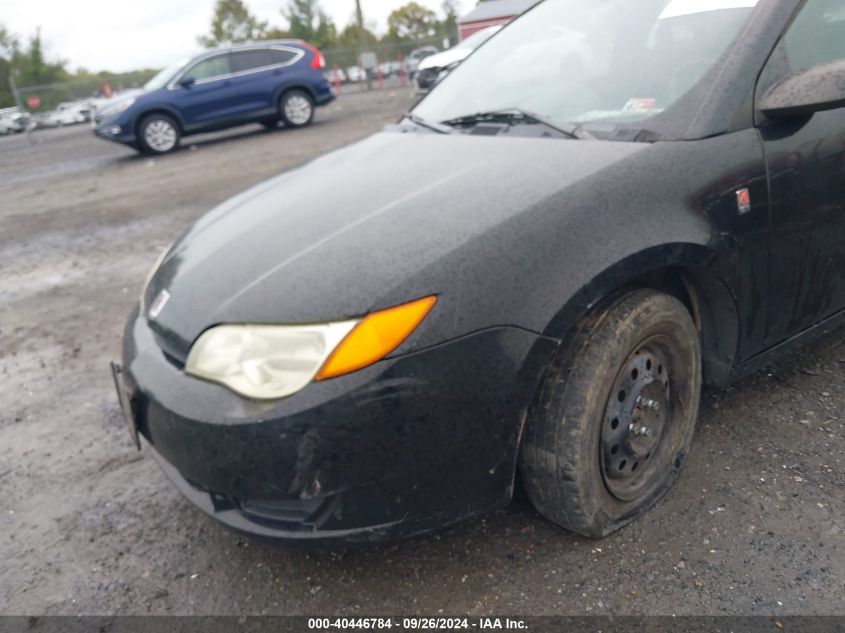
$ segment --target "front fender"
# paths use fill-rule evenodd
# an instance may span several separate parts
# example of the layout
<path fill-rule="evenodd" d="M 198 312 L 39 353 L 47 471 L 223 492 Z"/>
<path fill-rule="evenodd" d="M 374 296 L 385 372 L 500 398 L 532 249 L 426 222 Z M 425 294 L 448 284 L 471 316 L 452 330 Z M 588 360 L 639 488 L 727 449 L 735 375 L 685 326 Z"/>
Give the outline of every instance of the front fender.
<path fill-rule="evenodd" d="M 169 104 L 160 102 L 155 102 L 150 104 L 145 104 L 132 114 L 132 123 L 133 129 L 137 130 L 140 123 L 146 116 L 156 113 L 162 113 L 174 119 L 179 126 L 180 130 L 184 135 L 186 128 L 184 119 L 176 108 Z"/>
<path fill-rule="evenodd" d="M 691 284 L 703 288 L 704 313 L 715 306 L 712 320 L 725 334 L 716 346 L 720 365 L 732 365 L 753 353 L 764 328 L 768 231 L 768 191 L 761 143 L 754 129 L 698 141 L 657 143 L 595 172 L 485 231 L 422 272 L 419 280 L 444 279 L 438 333 L 441 337 L 497 325 L 514 325 L 560 340 L 579 318 L 605 296 L 656 270 L 675 268 L 688 271 Z M 752 205 L 748 213 L 738 214 L 735 192 L 744 187 L 750 190 Z"/>

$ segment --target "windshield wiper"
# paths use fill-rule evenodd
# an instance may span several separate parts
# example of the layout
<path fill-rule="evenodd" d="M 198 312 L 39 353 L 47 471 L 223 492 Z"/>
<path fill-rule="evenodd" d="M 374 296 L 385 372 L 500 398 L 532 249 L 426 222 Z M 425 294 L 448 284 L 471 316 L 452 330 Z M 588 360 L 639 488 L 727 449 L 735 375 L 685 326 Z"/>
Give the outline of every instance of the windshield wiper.
<path fill-rule="evenodd" d="M 445 134 L 451 133 L 452 130 L 448 127 L 429 121 L 411 112 L 407 112 L 404 116 L 415 124 L 438 133 Z"/>
<path fill-rule="evenodd" d="M 519 108 L 503 109 L 460 116 L 440 122 L 444 125 L 452 127 L 471 127 L 479 123 L 501 123 L 507 125 L 531 124 L 536 125 L 541 125 L 573 139 L 594 139 L 593 135 L 586 131 L 580 125 L 552 123 L 535 113 Z"/>

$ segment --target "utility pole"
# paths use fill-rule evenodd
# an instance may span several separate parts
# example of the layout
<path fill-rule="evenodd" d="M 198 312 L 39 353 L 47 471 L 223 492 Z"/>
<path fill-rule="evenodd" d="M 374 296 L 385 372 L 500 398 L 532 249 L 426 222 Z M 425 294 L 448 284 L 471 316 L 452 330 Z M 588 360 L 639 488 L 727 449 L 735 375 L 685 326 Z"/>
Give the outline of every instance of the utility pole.
<path fill-rule="evenodd" d="M 360 0 L 355 0 L 356 6 L 357 31 L 358 39 L 358 63 L 363 68 L 362 59 L 362 54 L 364 50 L 364 23 Z M 365 73 L 367 84 L 367 89 L 372 91 L 372 79 L 367 69 L 363 69 Z"/>
<path fill-rule="evenodd" d="M 10 69 L 9 78 L 9 84 L 16 103 L 17 107 L 23 110 L 23 105 L 14 78 L 14 71 Z"/>

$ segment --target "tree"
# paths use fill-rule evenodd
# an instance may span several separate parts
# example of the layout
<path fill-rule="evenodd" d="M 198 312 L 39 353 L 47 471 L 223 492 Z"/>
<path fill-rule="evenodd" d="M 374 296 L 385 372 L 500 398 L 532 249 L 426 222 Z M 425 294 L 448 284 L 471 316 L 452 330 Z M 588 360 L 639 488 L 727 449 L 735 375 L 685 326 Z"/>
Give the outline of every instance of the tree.
<path fill-rule="evenodd" d="M 10 60 L 19 47 L 19 42 L 18 37 L 11 32 L 0 22 L 0 58 Z"/>
<path fill-rule="evenodd" d="M 445 19 L 437 24 L 437 35 L 441 38 L 449 40 L 450 44 L 454 45 L 458 40 L 458 26 L 457 21 L 460 8 L 460 4 L 459 0 L 444 0 L 441 5 L 442 10 L 445 15 Z"/>
<path fill-rule="evenodd" d="M 37 27 L 35 35 L 30 38 L 29 49 L 24 59 L 26 63 L 25 68 L 27 75 L 28 83 L 37 84 L 44 83 L 46 73 L 40 31 Z"/>
<path fill-rule="evenodd" d="M 337 38 L 337 30 L 335 24 L 321 8 L 317 0 L 289 0 L 288 7 L 282 10 L 282 14 L 289 23 L 288 31 L 291 37 L 304 40 L 320 48 L 327 48 L 335 45 Z"/>
<path fill-rule="evenodd" d="M 418 44 L 421 40 L 432 37 L 436 34 L 438 21 L 434 12 L 422 6 L 416 2 L 411 2 L 391 12 L 388 18 L 388 34 L 398 39 L 411 40 Z"/>
<path fill-rule="evenodd" d="M 358 47 L 358 29 L 356 23 L 350 23 L 341 31 L 337 38 L 336 44 L 338 48 L 345 50 L 356 51 Z M 363 43 L 366 49 L 373 49 L 377 48 L 379 41 L 375 34 L 370 30 L 365 28 L 363 31 Z"/>
<path fill-rule="evenodd" d="M 198 37 L 199 43 L 209 48 L 221 45 L 260 39 L 264 36 L 267 29 L 267 22 L 260 20 L 251 13 L 242 0 L 217 0 L 212 21 L 209 35 Z"/>
<path fill-rule="evenodd" d="M 45 59 L 40 31 L 40 27 L 29 40 L 28 47 L 24 50 L 16 47 L 11 58 L 11 66 L 16 78 L 19 87 L 48 84 L 67 80 L 70 76 L 65 68 L 66 62 L 62 60 L 57 60 L 50 62 Z"/>
<path fill-rule="evenodd" d="M 18 47 L 18 39 L 0 22 L 0 108 L 7 107 L 15 104 L 14 98 L 12 94 L 9 82 L 9 78 L 12 68 L 11 61 Z"/>
<path fill-rule="evenodd" d="M 286 39 L 291 39 L 292 37 L 289 31 L 278 27 L 269 27 L 261 39 L 271 40 Z"/>
<path fill-rule="evenodd" d="M 26 47 L 22 47 L 18 36 L 10 32 L 4 25 L 0 24 L 0 107 L 15 105 L 15 100 L 10 87 L 9 76 L 14 75 L 15 81 L 19 88 L 54 83 L 67 80 L 70 76 L 65 69 L 65 62 L 61 60 L 48 61 L 45 57 L 39 28 L 29 39 Z"/>
<path fill-rule="evenodd" d="M 461 4 L 460 0 L 443 0 L 441 4 L 441 9 L 446 17 L 446 21 L 452 20 L 456 21 L 461 9 Z"/>

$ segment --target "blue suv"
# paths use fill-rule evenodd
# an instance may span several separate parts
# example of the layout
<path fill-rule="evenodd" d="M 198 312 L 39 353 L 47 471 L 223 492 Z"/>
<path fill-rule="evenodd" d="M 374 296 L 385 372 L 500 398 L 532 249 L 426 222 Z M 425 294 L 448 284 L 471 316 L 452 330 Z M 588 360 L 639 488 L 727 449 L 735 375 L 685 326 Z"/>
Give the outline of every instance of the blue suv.
<path fill-rule="evenodd" d="M 317 48 L 301 40 L 280 40 L 246 44 L 211 50 L 193 58 L 184 60 L 160 72 L 145 85 L 141 93 L 115 101 L 97 112 L 94 121 L 94 132 L 99 137 L 128 145 L 146 154 L 162 154 L 177 149 L 182 136 L 232 127 L 253 122 L 274 128 L 281 119 L 287 127 L 308 126 L 313 121 L 315 107 L 329 103 L 335 96 L 323 72 L 326 60 Z"/>

